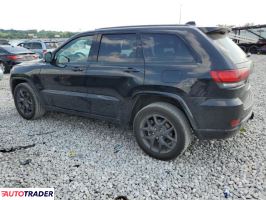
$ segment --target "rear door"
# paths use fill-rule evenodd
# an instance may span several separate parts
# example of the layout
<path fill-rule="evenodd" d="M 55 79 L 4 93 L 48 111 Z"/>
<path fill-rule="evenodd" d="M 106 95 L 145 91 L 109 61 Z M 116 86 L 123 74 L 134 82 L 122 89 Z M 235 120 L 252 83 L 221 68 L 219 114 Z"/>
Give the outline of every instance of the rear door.
<path fill-rule="evenodd" d="M 98 115 L 106 117 L 119 119 L 123 113 L 127 112 L 128 104 L 130 104 L 130 97 L 135 89 L 142 85 L 144 80 L 144 61 L 142 57 L 138 35 L 135 33 L 128 33 L 122 34 L 119 33 L 115 34 L 102 34 L 98 35 L 98 44 L 99 42 L 98 56 L 95 62 L 91 63 L 87 71 L 87 78 L 86 85 L 88 89 L 88 93 L 91 110 L 91 114 Z"/>

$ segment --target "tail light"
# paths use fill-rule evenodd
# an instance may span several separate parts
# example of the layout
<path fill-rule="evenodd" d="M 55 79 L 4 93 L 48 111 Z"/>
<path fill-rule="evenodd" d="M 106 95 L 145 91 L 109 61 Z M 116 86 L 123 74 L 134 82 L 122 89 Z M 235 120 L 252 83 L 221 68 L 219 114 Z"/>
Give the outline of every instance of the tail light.
<path fill-rule="evenodd" d="M 43 50 L 43 54 L 44 56 L 47 52 L 47 50 Z"/>
<path fill-rule="evenodd" d="M 6 58 L 13 61 L 17 61 L 17 60 L 21 59 L 21 56 L 15 55 L 7 55 Z"/>
<path fill-rule="evenodd" d="M 220 83 L 224 85 L 225 86 L 229 86 L 236 87 L 242 85 L 247 78 L 248 78 L 250 73 L 250 69 L 248 68 L 240 68 L 242 69 L 226 70 L 212 70 L 210 73 L 210 74 L 212 78 L 216 83 Z"/>

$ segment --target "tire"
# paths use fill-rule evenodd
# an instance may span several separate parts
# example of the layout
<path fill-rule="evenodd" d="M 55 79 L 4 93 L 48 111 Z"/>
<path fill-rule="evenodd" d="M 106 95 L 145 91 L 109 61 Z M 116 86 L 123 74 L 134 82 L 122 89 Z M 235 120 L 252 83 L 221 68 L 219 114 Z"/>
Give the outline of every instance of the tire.
<path fill-rule="evenodd" d="M 257 54 L 258 53 L 258 49 L 260 49 L 255 45 L 254 45 L 249 48 L 249 52 L 252 54 Z"/>
<path fill-rule="evenodd" d="M 24 118 L 28 120 L 29 120 L 37 119 L 41 117 L 45 114 L 45 110 L 40 100 L 40 98 L 33 88 L 27 83 L 20 83 L 15 87 L 14 94 L 14 100 L 16 108 L 19 114 Z M 26 110 L 27 110 L 27 112 L 23 112 Z"/>
<path fill-rule="evenodd" d="M 156 102 L 158 103 L 153 103 L 141 109 L 136 115 L 134 119 L 133 126 L 133 130 L 136 137 L 137 142 L 142 150 L 150 156 L 162 160 L 170 160 L 175 158 L 184 152 L 190 144 L 192 140 L 192 130 L 188 121 L 186 117 L 182 111 L 176 107 L 171 104 L 162 102 Z"/>

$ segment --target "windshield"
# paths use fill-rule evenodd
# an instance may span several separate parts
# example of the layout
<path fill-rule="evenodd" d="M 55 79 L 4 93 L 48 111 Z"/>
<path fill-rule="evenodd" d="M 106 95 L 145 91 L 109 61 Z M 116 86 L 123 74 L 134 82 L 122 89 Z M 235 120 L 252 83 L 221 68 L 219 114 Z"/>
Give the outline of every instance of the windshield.
<path fill-rule="evenodd" d="M 225 56 L 229 57 L 235 64 L 247 61 L 247 56 L 245 52 L 235 43 L 228 37 L 226 35 L 222 34 L 209 34 L 208 36 L 212 39 L 215 45 L 223 52 Z"/>
<path fill-rule="evenodd" d="M 30 51 L 29 50 L 22 47 L 16 46 L 17 47 L 11 46 L 2 46 L 3 49 L 12 54 L 25 54 L 34 53 Z"/>

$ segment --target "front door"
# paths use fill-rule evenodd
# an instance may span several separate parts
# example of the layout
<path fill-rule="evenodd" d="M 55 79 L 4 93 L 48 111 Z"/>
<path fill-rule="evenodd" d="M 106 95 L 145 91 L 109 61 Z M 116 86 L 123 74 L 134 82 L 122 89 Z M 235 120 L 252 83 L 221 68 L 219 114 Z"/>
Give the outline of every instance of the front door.
<path fill-rule="evenodd" d="M 55 53 L 54 60 L 51 64 L 48 64 L 42 68 L 41 72 L 40 72 L 42 84 L 43 86 L 42 93 L 46 101 L 50 105 L 60 108 L 77 111 L 84 112 L 89 112 L 89 107 L 87 99 L 86 78 L 86 70 L 89 64 L 89 58 L 91 46 L 92 46 L 93 37 L 94 36 L 90 35 L 77 38 L 73 40 L 68 43 Z"/>

